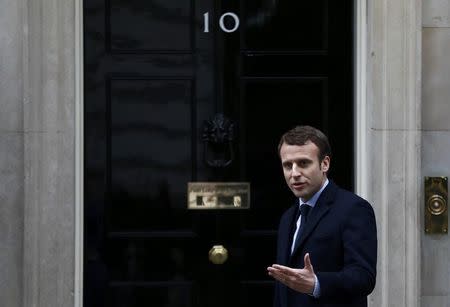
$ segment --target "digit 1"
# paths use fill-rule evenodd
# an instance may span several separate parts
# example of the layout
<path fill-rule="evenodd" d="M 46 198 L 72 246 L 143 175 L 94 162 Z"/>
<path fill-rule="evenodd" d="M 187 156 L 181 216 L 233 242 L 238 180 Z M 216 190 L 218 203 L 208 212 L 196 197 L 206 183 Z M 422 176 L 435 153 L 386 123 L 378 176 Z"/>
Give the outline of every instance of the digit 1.
<path fill-rule="evenodd" d="M 209 31 L 209 12 L 203 14 L 204 18 L 204 33 L 208 33 Z"/>

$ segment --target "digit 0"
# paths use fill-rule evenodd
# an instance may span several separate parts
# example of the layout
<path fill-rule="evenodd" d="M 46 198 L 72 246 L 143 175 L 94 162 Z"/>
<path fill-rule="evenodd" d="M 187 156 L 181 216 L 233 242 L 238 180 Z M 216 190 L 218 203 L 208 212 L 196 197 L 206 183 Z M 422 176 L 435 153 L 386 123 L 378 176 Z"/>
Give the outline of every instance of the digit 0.
<path fill-rule="evenodd" d="M 237 30 L 239 26 L 239 22 L 240 22 L 238 17 L 236 14 L 229 12 L 227 12 L 222 15 L 219 21 L 220 27 L 224 32 L 231 33 Z M 230 29 L 228 29 L 225 27 L 224 20 L 226 16 L 229 16 L 233 18 L 234 22 L 234 27 Z"/>

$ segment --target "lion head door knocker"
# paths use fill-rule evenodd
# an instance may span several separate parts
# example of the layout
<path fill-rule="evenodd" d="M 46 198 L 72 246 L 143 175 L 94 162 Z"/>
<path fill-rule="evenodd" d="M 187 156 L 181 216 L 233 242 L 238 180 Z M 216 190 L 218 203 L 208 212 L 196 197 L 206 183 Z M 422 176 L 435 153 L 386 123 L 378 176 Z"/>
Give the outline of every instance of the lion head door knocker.
<path fill-rule="evenodd" d="M 234 158 L 233 146 L 234 134 L 234 123 L 222 114 L 216 114 L 213 119 L 205 121 L 203 129 L 204 159 L 208 166 L 216 168 L 223 168 L 229 166 L 232 162 Z"/>

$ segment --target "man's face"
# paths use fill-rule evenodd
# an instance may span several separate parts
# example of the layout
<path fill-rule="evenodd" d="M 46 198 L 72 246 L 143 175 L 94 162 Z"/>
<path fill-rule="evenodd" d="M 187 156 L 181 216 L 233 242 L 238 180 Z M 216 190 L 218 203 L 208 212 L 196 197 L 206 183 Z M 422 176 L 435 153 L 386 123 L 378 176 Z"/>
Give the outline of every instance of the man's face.
<path fill-rule="evenodd" d="M 319 163 L 319 149 L 313 142 L 308 142 L 304 145 L 290 145 L 283 143 L 280 149 L 280 156 L 285 179 L 289 187 L 296 197 L 302 198 L 305 201 L 309 200 L 322 186 L 326 179 L 326 172 L 328 171 L 330 163 L 330 159 L 328 155 Z"/>

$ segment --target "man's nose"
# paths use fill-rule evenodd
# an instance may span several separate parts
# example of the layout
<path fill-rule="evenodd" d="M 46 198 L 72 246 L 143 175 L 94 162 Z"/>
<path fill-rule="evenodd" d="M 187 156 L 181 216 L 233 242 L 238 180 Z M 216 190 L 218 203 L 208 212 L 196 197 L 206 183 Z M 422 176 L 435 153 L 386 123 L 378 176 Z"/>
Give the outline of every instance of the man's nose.
<path fill-rule="evenodd" d="M 296 163 L 293 163 L 292 166 L 292 175 L 295 176 L 301 176 L 301 172 L 299 167 L 298 167 Z"/>

